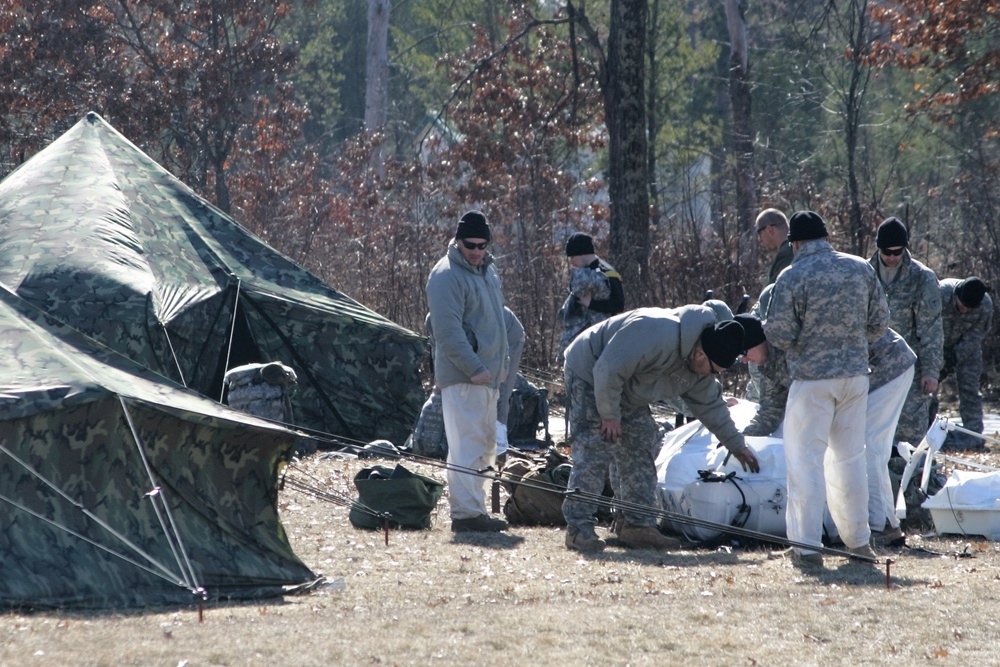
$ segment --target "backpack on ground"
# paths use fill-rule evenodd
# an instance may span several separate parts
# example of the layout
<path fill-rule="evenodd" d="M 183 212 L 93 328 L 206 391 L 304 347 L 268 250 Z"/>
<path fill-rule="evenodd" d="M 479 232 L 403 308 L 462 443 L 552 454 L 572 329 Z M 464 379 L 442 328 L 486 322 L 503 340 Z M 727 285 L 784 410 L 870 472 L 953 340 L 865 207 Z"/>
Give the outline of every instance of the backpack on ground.
<path fill-rule="evenodd" d="M 563 493 L 566 489 L 572 467 L 569 457 L 550 447 L 546 452 L 532 456 L 509 450 L 507 460 L 501 472 L 501 484 L 509 495 L 502 510 L 509 523 L 517 525 L 548 525 L 557 526 L 566 525 L 562 512 Z"/>

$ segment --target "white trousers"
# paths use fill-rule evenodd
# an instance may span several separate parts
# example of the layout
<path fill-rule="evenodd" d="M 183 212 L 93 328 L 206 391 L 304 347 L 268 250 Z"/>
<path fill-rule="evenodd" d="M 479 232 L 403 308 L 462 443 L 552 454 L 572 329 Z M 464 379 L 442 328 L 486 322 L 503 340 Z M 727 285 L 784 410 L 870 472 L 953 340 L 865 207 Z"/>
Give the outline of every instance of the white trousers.
<path fill-rule="evenodd" d="M 868 376 L 856 377 L 792 382 L 787 401 L 784 431 L 784 445 L 788 482 L 788 506 L 786 512 L 786 532 L 790 540 L 809 545 L 821 546 L 824 514 L 826 506 L 846 547 L 855 548 L 867 544 L 871 537 L 868 522 L 868 487 L 865 454 L 865 414 L 868 389 Z M 813 553 L 807 549 L 802 549 L 803 553 Z"/>
<path fill-rule="evenodd" d="M 868 522 L 872 531 L 882 531 L 887 520 L 892 528 L 899 528 L 899 520 L 896 516 L 888 465 L 892 450 L 896 428 L 916 369 L 912 365 L 909 369 L 890 382 L 868 393 L 865 438 L 869 496 L 868 511 Z"/>
<path fill-rule="evenodd" d="M 475 384 L 455 384 L 441 390 L 444 426 L 448 445 L 448 465 L 447 480 L 451 519 L 469 519 L 481 514 L 488 514 L 486 502 L 490 479 L 466 472 L 484 470 L 494 465 L 496 461 L 496 424 L 498 389 Z"/>

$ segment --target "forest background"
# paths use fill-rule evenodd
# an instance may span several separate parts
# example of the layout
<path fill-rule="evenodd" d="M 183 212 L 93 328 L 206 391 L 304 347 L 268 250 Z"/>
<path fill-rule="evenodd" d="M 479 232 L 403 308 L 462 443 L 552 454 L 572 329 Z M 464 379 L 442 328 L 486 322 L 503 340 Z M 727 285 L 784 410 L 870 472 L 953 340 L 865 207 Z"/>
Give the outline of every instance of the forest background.
<path fill-rule="evenodd" d="M 891 4 L 858 0 L 395 0 L 0 0 L 0 178 L 94 110 L 176 176 L 260 237 L 343 292 L 404 326 L 423 332 L 426 278 L 466 209 L 481 208 L 494 226 L 494 250 L 508 303 L 529 332 L 524 365 L 554 371 L 560 329 L 556 317 L 567 284 L 563 242 L 574 231 L 588 231 L 623 275 L 628 308 L 701 302 L 708 289 L 733 306 L 759 293 L 768 259 L 759 250 L 752 222 L 760 208 L 813 209 L 825 217 L 837 249 L 870 258 L 877 224 L 892 214 L 909 226 L 911 252 L 943 278 L 977 275 L 996 285 L 1000 254 L 997 105 L 1000 100 L 1000 10 L 995 0 L 897 0 Z M 985 392 L 995 394 L 998 336 L 987 341 Z"/>

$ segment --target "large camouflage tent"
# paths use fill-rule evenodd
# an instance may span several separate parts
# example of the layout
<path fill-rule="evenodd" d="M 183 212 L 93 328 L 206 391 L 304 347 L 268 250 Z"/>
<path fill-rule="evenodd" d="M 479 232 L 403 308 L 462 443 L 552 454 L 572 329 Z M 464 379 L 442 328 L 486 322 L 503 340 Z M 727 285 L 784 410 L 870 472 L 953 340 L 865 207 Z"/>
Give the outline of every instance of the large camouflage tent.
<path fill-rule="evenodd" d="M 400 445 L 411 431 L 424 399 L 419 370 L 425 339 L 346 297 L 282 255 L 193 192 L 93 112 L 0 182 L 0 282 L 28 301 L 116 351 L 212 399 L 221 399 L 225 371 L 248 363 L 280 361 L 296 371 L 299 386 L 291 397 L 292 421 L 298 426 L 363 442 L 383 437 Z"/>
<path fill-rule="evenodd" d="M 276 513 L 278 472 L 296 444 L 294 432 L 214 403 L 97 344 L 0 287 L 0 607 L 114 607 L 188 603 L 203 599 L 264 597 L 307 588 L 317 577 L 294 555 Z"/>

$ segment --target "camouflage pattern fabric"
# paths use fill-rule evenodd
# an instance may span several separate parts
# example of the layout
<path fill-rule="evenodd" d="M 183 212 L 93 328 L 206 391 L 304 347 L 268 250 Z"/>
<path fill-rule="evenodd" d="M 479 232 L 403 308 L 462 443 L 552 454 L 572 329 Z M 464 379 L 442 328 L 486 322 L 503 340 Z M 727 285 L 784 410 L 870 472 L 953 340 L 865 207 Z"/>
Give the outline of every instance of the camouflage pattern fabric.
<path fill-rule="evenodd" d="M 895 440 L 917 444 L 922 439 L 928 428 L 932 418 L 929 413 L 932 398 L 921 390 L 921 381 L 924 376 L 938 379 L 943 362 L 943 333 L 941 316 L 942 306 L 937 278 L 933 271 L 912 257 L 910 251 L 905 250 L 894 278 L 887 284 L 882 278 L 882 267 L 877 250 L 869 260 L 885 290 L 890 312 L 890 328 L 900 334 L 917 356 L 914 380 L 909 390 L 896 430 Z"/>
<path fill-rule="evenodd" d="M 993 303 L 989 294 L 985 295 L 980 306 L 963 314 L 958 311 L 954 304 L 954 291 L 960 279 L 945 279 L 940 282 L 944 339 L 944 363 L 941 373 L 941 381 L 954 374 L 959 396 L 959 410 L 963 428 L 983 433 L 983 401 L 981 391 L 981 378 L 983 370 L 983 360 L 982 347 L 985 337 L 992 327 Z M 954 432 L 949 434 L 948 444 L 960 447 L 981 446 L 982 440 L 970 435 Z"/>
<path fill-rule="evenodd" d="M 758 366 L 761 395 L 758 412 L 743 431 L 744 435 L 757 436 L 766 436 L 772 434 L 784 420 L 786 403 L 791 382 L 784 354 L 781 350 L 772 346 L 767 360 Z M 869 393 L 883 386 L 909 369 L 914 363 L 916 356 L 901 337 L 889 328 L 881 338 L 869 347 L 869 362 L 871 370 L 869 377 Z"/>
<path fill-rule="evenodd" d="M 294 392 L 296 383 L 296 375 L 292 369 L 277 362 L 266 364 L 248 364 L 231 370 L 226 373 L 224 381 L 227 388 L 226 403 L 233 409 L 279 423 L 289 423 L 293 420 L 288 400 Z"/>
<path fill-rule="evenodd" d="M 785 350 L 791 378 L 805 380 L 854 377 L 868 374 L 869 344 L 879 339 L 888 327 L 889 314 L 885 294 L 872 268 L 863 259 L 834 251 L 828 240 L 819 239 L 803 242 L 791 266 L 781 273 L 773 289 L 764 327 L 767 338 L 775 347 Z"/>
<path fill-rule="evenodd" d="M 584 306 L 580 299 L 589 294 L 593 300 L 608 299 L 611 294 L 610 279 L 601 271 L 585 267 L 570 269 L 569 294 L 558 314 L 563 324 L 558 361 L 562 361 L 565 350 L 577 335 L 587 328 L 608 318 L 611 314 L 594 310 Z"/>
<path fill-rule="evenodd" d="M 443 412 L 440 389 L 434 388 L 422 407 L 418 420 L 410 439 L 412 451 L 415 455 L 445 460 L 448 452 L 448 444 L 444 429 Z"/>
<path fill-rule="evenodd" d="M 564 500 L 563 513 L 568 525 L 578 527 L 595 524 L 599 505 L 591 500 L 602 496 L 612 463 L 616 466 L 615 493 L 623 502 L 650 508 L 656 506 L 656 473 L 655 460 L 660 447 L 659 429 L 647 405 L 622 412 L 622 435 L 616 444 L 609 443 L 600 432 L 602 420 L 598 412 L 593 388 L 567 369 L 565 379 L 570 409 L 571 455 L 573 466 L 567 488 L 584 493 L 584 499 L 571 495 Z M 625 510 L 625 519 L 630 524 L 638 526 L 656 526 L 655 517 Z"/>
<path fill-rule="evenodd" d="M 419 367 L 425 344 L 422 336 L 397 325 L 332 288 L 261 241 L 158 165 L 93 112 L 0 183 L 0 281 L 35 305 L 127 357 L 216 401 L 221 395 L 226 368 L 254 362 L 279 361 L 295 369 L 300 384 L 291 404 L 299 426 L 366 442 L 376 439 L 405 440 L 424 400 Z"/>
<path fill-rule="evenodd" d="M 0 604 L 11 607 L 81 608 L 189 604 L 195 599 L 192 588 L 202 586 L 210 598 L 253 598 L 279 595 L 314 582 L 317 578 L 294 554 L 278 519 L 276 477 L 296 444 L 296 434 L 199 397 L 77 333 L 0 288 L 0 425 L 0 560 L 4 573 L 0 580 Z M 177 531 L 167 531 L 155 509 L 167 509 Z M 182 551 L 190 563 L 191 577 L 185 577 L 174 550 Z"/>
<path fill-rule="evenodd" d="M 769 436 L 775 431 L 784 419 L 786 403 L 791 382 L 784 351 L 769 345 L 769 356 L 765 362 L 755 366 L 756 372 L 755 378 L 759 393 L 759 409 L 751 421 L 743 430 L 744 434 L 750 436 Z"/>

